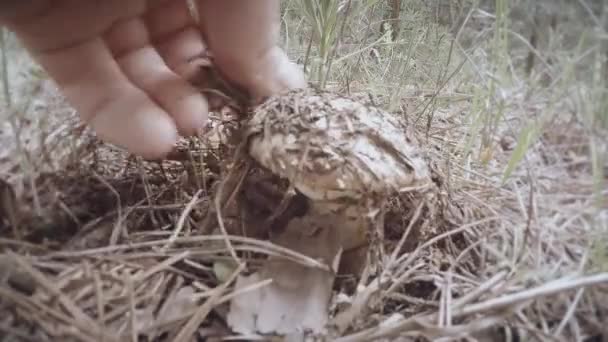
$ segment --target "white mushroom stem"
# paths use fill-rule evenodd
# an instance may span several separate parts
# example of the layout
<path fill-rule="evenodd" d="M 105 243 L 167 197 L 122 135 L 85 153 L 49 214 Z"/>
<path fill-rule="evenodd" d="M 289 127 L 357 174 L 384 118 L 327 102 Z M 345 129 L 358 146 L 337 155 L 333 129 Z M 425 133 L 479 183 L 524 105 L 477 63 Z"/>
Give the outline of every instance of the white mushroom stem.
<path fill-rule="evenodd" d="M 309 209 L 307 215 L 318 217 L 327 223 L 326 225 L 327 229 L 337 229 L 342 248 L 346 251 L 361 247 L 367 244 L 370 232 L 376 228 L 376 224 L 381 224 L 382 216 L 380 210 L 373 210 L 365 209 L 365 207 L 354 204 L 347 205 L 343 204 L 338 204 L 331 201 L 316 201 L 310 200 L 309 205 Z"/>

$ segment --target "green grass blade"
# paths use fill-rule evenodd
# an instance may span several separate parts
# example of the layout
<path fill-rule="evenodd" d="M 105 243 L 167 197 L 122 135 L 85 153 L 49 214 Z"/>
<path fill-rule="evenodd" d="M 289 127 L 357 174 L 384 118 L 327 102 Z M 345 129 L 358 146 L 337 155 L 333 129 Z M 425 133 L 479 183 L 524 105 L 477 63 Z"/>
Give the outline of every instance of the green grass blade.
<path fill-rule="evenodd" d="M 511 175 L 515 169 L 524 158 L 529 148 L 538 136 L 540 129 L 537 124 L 531 124 L 523 129 L 518 138 L 517 144 L 513 152 L 505 170 L 503 174 L 502 181 L 503 185 Z"/>

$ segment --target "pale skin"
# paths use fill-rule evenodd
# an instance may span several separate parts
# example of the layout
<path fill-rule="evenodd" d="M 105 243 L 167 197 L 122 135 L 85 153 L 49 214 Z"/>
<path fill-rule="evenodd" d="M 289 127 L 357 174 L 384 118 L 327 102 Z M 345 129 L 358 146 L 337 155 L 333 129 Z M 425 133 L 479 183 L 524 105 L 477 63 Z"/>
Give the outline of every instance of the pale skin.
<path fill-rule="evenodd" d="M 59 87 L 65 97 L 101 139 L 149 159 L 160 159 L 171 150 L 179 137 L 193 135 L 206 125 L 208 116 L 208 103 L 204 96 L 187 80 L 196 73 L 205 49 L 209 49 L 220 72 L 233 84 L 247 91 L 256 99 L 288 89 L 304 87 L 306 83 L 302 71 L 289 61 L 285 53 L 277 46 L 279 27 L 279 0 L 197 0 L 198 24 L 191 15 L 184 0 L 0 0 L 0 24 L 14 32 L 29 52 Z"/>

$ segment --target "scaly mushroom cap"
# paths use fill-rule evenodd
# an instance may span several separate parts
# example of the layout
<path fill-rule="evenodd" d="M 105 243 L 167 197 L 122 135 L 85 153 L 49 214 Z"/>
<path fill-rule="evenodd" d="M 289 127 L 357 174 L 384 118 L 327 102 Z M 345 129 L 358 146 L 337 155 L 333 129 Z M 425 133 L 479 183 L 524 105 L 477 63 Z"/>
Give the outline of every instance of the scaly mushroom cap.
<path fill-rule="evenodd" d="M 394 116 L 376 107 L 365 105 L 350 98 L 325 91 L 310 89 L 300 89 L 272 97 L 255 108 L 246 128 L 246 135 L 249 146 L 249 154 L 263 166 L 279 176 L 290 180 L 299 191 L 314 201 L 360 200 L 366 197 L 384 197 L 389 193 L 423 186 L 431 182 L 429 169 L 411 131 Z"/>

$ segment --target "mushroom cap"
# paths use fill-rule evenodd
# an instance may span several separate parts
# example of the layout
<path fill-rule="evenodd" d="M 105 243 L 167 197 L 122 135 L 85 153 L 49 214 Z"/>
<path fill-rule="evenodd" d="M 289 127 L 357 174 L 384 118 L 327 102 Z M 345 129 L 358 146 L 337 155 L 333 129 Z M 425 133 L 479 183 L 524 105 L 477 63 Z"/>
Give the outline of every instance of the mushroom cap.
<path fill-rule="evenodd" d="M 330 92 L 308 88 L 294 90 L 271 97 L 261 104 L 253 108 L 253 114 L 247 124 L 245 131 L 250 156 L 263 166 L 278 176 L 289 179 L 296 189 L 314 201 L 360 200 L 372 197 L 384 197 L 388 194 L 425 186 L 431 182 L 430 170 L 410 128 L 400 122 L 398 118 L 376 107 L 363 104 L 351 98 Z"/>

